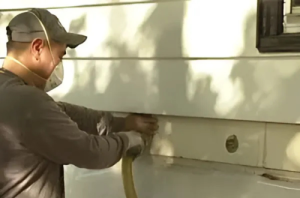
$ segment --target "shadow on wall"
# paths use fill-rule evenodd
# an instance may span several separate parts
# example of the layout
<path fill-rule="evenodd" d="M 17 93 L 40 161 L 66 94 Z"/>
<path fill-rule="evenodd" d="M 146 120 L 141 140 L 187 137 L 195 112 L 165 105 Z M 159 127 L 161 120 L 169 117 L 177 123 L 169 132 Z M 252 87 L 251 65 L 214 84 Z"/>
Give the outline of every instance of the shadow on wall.
<path fill-rule="evenodd" d="M 186 94 L 181 93 L 187 93 L 187 82 L 189 77 L 188 68 L 188 63 L 182 60 L 172 61 L 137 60 L 133 58 L 131 59 L 110 60 L 109 75 L 110 73 L 110 80 L 108 85 L 103 93 L 99 93 L 95 85 L 100 75 L 101 75 L 97 69 L 97 64 L 106 64 L 107 61 L 74 61 L 75 65 L 75 78 L 72 89 L 61 100 L 83 105 L 88 106 L 103 102 L 109 102 L 118 106 L 128 103 L 133 100 L 137 102 L 136 106 L 152 106 L 157 104 L 147 104 L 147 96 L 155 97 L 160 101 L 156 111 L 163 109 L 178 108 L 182 104 L 191 104 L 183 108 L 189 108 L 189 111 L 197 111 L 194 105 L 197 101 L 187 99 Z M 176 53 L 177 57 L 181 57 L 183 53 L 182 44 L 182 31 L 185 2 L 173 4 L 163 3 L 158 3 L 155 9 L 140 29 L 140 33 L 144 35 L 145 39 L 151 40 L 154 44 L 155 48 L 153 57 L 162 57 L 170 55 L 170 50 L 172 50 L 172 54 Z M 98 177 L 90 177 L 86 180 L 76 181 L 76 178 L 81 170 L 77 169 L 68 181 L 70 187 L 67 194 L 71 197 L 87 197 L 91 198 L 102 197 L 124 197 L 121 174 L 109 174 L 109 178 L 106 178 L 105 173 Z M 146 198 L 151 197 L 163 189 L 156 185 L 156 174 L 155 170 L 143 170 L 142 166 L 137 165 L 134 171 L 144 173 L 136 179 L 139 192 L 139 196 Z M 121 36 L 112 31 L 108 39 L 105 47 L 110 50 L 114 57 L 138 57 L 138 53 L 131 50 L 129 44 L 116 39 Z M 126 27 L 126 16 L 122 6 L 116 6 L 112 8 L 110 19 L 110 24 L 114 30 L 121 29 Z M 199 82 L 197 86 L 201 87 L 204 92 L 196 94 L 195 100 L 203 93 L 210 97 L 210 103 L 205 105 L 209 108 L 213 108 L 217 96 L 209 91 L 210 83 L 210 77 Z M 71 23 L 70 28 L 73 32 L 80 32 L 84 24 L 85 18 L 84 16 Z M 149 80 L 146 73 L 141 69 L 141 64 L 146 67 L 148 66 L 152 68 L 153 78 Z M 84 68 L 84 72 L 79 71 L 80 66 L 77 64 L 85 62 L 86 66 Z M 167 99 L 169 94 L 177 98 L 176 102 Z M 176 197 L 184 197 L 183 192 L 176 191 Z M 120 91 L 124 97 L 120 105 L 120 99 L 114 96 L 120 95 Z M 137 99 L 135 94 L 136 90 L 140 90 L 141 94 Z M 69 51 L 71 57 L 76 57 L 75 51 Z M 88 79 L 82 79 L 82 73 L 87 73 Z M 149 94 L 149 90 L 155 88 L 156 94 Z M 84 86 L 80 86 L 82 80 L 87 80 Z M 163 25 L 171 22 L 174 26 Z M 170 17 L 170 12 L 177 13 Z M 150 32 L 156 32 L 155 37 Z M 118 19 L 114 18 L 118 15 Z M 161 126 L 162 129 L 166 127 Z"/>
<path fill-rule="evenodd" d="M 5 24 L 6 27 L 8 24 L 14 16 L 11 14 L 5 14 L 0 12 L 0 26 L 4 24 Z"/>
<path fill-rule="evenodd" d="M 138 59 L 139 55 L 139 50 L 134 51 L 130 45 L 122 40 L 122 30 L 126 28 L 127 21 L 123 6 L 114 6 L 111 11 L 110 24 L 113 30 L 118 30 L 120 31 L 111 32 L 111 36 L 106 40 L 106 45 L 100 47 L 108 50 L 114 59 L 108 60 L 74 61 L 76 77 L 75 77 L 72 89 L 61 99 L 63 100 L 95 108 L 96 104 L 114 104 L 116 109 L 127 109 L 132 112 L 146 111 L 150 109 L 153 112 L 161 112 L 168 113 L 168 109 L 181 109 L 181 104 L 189 104 L 184 107 L 184 112 L 193 112 L 190 114 L 195 114 L 199 109 L 203 109 L 208 112 L 215 112 L 213 110 L 217 95 L 210 91 L 211 76 L 208 76 L 198 81 L 194 86 L 197 91 L 192 98 L 187 98 L 187 82 L 190 78 L 188 62 L 181 60 L 146 60 Z M 182 30 L 184 10 L 184 2 L 179 2 L 170 4 L 166 3 L 158 3 L 157 6 L 141 27 L 137 34 L 142 34 L 144 40 L 151 41 L 154 47 L 152 57 L 162 57 L 171 56 L 182 57 Z M 71 28 L 74 32 L 82 30 L 76 26 L 81 27 L 76 23 L 82 23 L 82 19 L 78 19 L 72 23 Z M 105 78 L 110 80 L 108 84 L 102 91 L 99 91 L 99 82 Z M 105 77 L 101 73 L 106 68 L 102 65 L 107 65 L 110 70 Z M 67 51 L 71 57 L 76 57 L 75 51 Z M 205 98 L 205 105 L 199 105 L 199 101 Z M 117 59 L 120 57 L 132 57 L 129 59 Z M 88 79 L 83 79 L 82 75 L 89 76 Z M 84 68 L 84 73 L 77 68 Z M 175 13 L 170 16 L 169 11 Z M 142 109 L 136 109 L 136 107 L 142 107 Z M 140 94 L 136 95 L 137 89 Z M 82 81 L 88 81 L 83 84 Z M 104 110 L 112 110 L 110 109 L 101 109 Z M 97 57 L 101 57 L 100 53 Z M 120 95 L 123 96 L 120 100 Z"/>
<path fill-rule="evenodd" d="M 189 112 L 195 112 L 201 109 L 213 113 L 216 102 L 217 94 L 211 91 L 211 77 L 209 76 L 198 81 L 196 85 L 196 93 L 192 99 L 187 97 L 187 82 L 191 77 L 189 73 L 189 67 L 188 63 L 182 60 L 171 61 L 165 60 L 154 61 L 152 60 L 140 60 L 132 58 L 132 59 L 123 59 L 104 61 L 74 61 L 75 67 L 75 78 L 73 89 L 61 100 L 68 101 L 86 106 L 103 102 L 109 102 L 117 106 L 121 106 L 133 100 L 137 102 L 136 106 L 148 105 L 157 108 L 155 111 L 160 111 L 161 109 L 184 108 Z M 171 56 L 175 54 L 178 58 L 183 56 L 182 42 L 182 30 L 185 5 L 183 2 L 174 4 L 159 3 L 152 13 L 141 27 L 140 32 L 149 40 L 153 41 L 155 47 L 153 57 L 164 57 Z M 93 171 L 95 176 L 90 176 L 85 179 L 76 179 L 80 175 L 82 170 L 76 169 L 69 181 L 68 195 L 75 198 L 84 197 L 94 198 L 99 197 L 124 197 L 120 174 L 107 173 L 106 171 Z M 157 181 L 159 177 L 155 169 L 147 170 L 138 164 L 135 167 L 135 173 L 144 173 L 136 177 L 137 187 L 140 196 L 146 198 L 164 194 L 169 197 L 186 197 L 187 191 L 195 191 L 198 187 L 183 188 L 183 186 L 177 184 L 177 181 L 164 178 L 163 181 Z M 244 85 L 244 93 L 247 98 L 257 88 L 253 86 L 253 73 L 254 67 L 250 62 L 244 61 L 240 61 L 234 67 L 232 73 L 232 79 L 240 78 Z M 111 51 L 115 58 L 122 57 L 138 57 L 138 52 L 132 51 L 129 45 L 117 38 L 122 36 L 117 34 L 116 32 L 112 32 L 106 43 L 105 47 Z M 95 84 L 100 75 L 101 75 L 97 69 L 97 64 L 105 64 L 110 61 L 109 73 L 111 78 L 108 85 L 103 93 L 99 93 Z M 110 23 L 113 29 L 121 29 L 126 27 L 126 16 L 122 6 L 117 6 L 111 10 Z M 255 16 L 251 16 L 248 20 L 245 32 L 245 46 L 251 46 L 255 44 L 248 42 L 250 36 L 248 32 L 254 30 L 255 22 Z M 70 30 L 74 32 L 81 32 L 80 28 L 84 26 L 85 16 L 71 22 Z M 151 73 L 155 74 L 149 83 L 146 73 L 141 70 L 141 64 L 152 67 Z M 255 105 L 246 100 L 233 113 L 248 113 L 244 109 L 248 106 Z M 159 105 L 147 103 L 147 96 L 156 97 Z M 122 104 L 120 104 L 120 99 L 115 97 L 117 95 L 116 90 L 123 93 Z M 210 191 L 212 197 L 223 196 L 217 191 Z M 132 98 L 137 89 L 141 92 L 140 97 L 136 99 Z M 82 72 L 79 69 L 79 63 L 85 63 L 84 72 Z M 156 94 L 153 93 L 149 94 L 149 89 L 157 88 Z M 75 51 L 69 51 L 71 57 L 76 57 Z M 174 186 L 182 186 L 183 189 L 172 189 Z M 87 74 L 88 78 L 83 80 L 83 73 Z M 205 98 L 202 105 L 199 106 L 199 101 Z M 88 81 L 82 86 L 81 80 Z M 172 153 L 176 155 L 176 151 L 173 147 Z M 148 159 L 148 164 L 152 164 L 151 159 Z M 163 130 L 166 126 L 162 124 L 161 129 Z M 181 104 L 189 104 L 181 108 Z M 170 16 L 170 12 L 177 14 Z M 168 98 L 172 98 L 177 100 L 168 100 Z M 168 23 L 174 24 L 171 26 L 166 24 Z M 209 156 L 209 150 L 206 155 Z M 114 18 L 118 15 L 118 19 Z"/>
<path fill-rule="evenodd" d="M 116 90 L 123 93 L 122 103 L 125 104 L 134 99 L 130 96 L 137 90 L 144 91 L 136 101 L 140 103 L 136 106 L 151 105 L 155 105 L 147 103 L 148 90 L 154 87 L 158 88 L 156 94 L 151 93 L 150 95 L 160 101 L 156 110 L 176 108 L 182 104 L 188 104 L 190 105 L 183 107 L 191 112 L 199 111 L 199 101 L 205 96 L 205 100 L 201 109 L 212 112 L 216 103 L 217 95 L 210 90 L 212 77 L 208 77 L 198 82 L 196 86 L 197 92 L 192 100 L 187 98 L 187 82 L 190 77 L 188 70 L 188 63 L 181 60 L 172 61 L 162 60 L 157 61 L 147 60 L 142 61 L 133 58 L 105 61 L 74 61 L 75 65 L 75 81 L 72 90 L 61 100 L 70 101 L 88 106 L 91 104 L 97 104 L 107 100 L 117 106 L 121 106 L 120 99 L 113 97 L 117 95 Z M 279 87 L 275 86 L 270 89 L 262 90 L 258 80 L 263 77 L 256 75 L 264 73 L 265 78 L 271 76 L 268 72 L 269 62 L 261 60 L 252 60 L 242 59 L 236 63 L 233 67 L 231 75 L 232 81 L 239 80 L 241 81 L 244 100 L 229 113 L 239 116 L 246 117 L 250 113 L 258 113 L 262 111 L 261 106 L 267 102 L 268 96 L 278 88 L 283 95 L 293 96 L 295 92 L 289 92 L 289 86 L 293 85 L 297 79 L 298 72 L 285 80 L 280 82 Z M 182 30 L 184 10 L 184 3 L 173 4 L 173 7 L 164 3 L 158 3 L 156 8 L 142 26 L 140 30 L 145 37 L 155 43 L 155 48 L 153 57 L 162 57 L 171 56 L 170 49 L 179 57 L 183 55 L 182 42 Z M 80 169 L 76 169 L 72 176 L 73 179 L 69 178 L 69 190 L 68 195 L 75 198 L 84 197 L 94 198 L 99 197 L 124 197 L 120 174 L 115 174 L 104 171 L 88 171 L 95 174 L 84 179 L 78 179 Z M 136 176 L 137 186 L 140 196 L 146 198 L 154 197 L 152 195 L 164 194 L 169 197 L 185 197 L 187 191 L 195 191 L 198 187 L 183 188 L 183 185 L 178 185 L 175 180 L 170 181 L 168 178 L 158 181 L 159 177 L 155 169 L 146 170 L 138 164 L 135 168 L 135 172 L 144 174 Z M 138 57 L 138 52 L 132 51 L 128 44 L 117 39 L 118 37 L 115 32 L 111 32 L 112 36 L 106 41 L 106 48 L 110 50 L 114 57 Z M 255 28 L 255 15 L 250 15 L 246 21 L 246 26 L 244 38 L 244 42 L 245 49 L 241 56 L 249 54 L 249 51 L 254 49 L 248 46 L 254 46 Z M 108 85 L 103 93 L 99 93 L 95 85 L 100 74 L 97 68 L 97 64 L 105 64 L 110 61 L 109 73 L 111 78 Z M 110 19 L 109 18 L 112 29 L 121 29 L 126 27 L 126 16 L 121 6 L 112 9 Z M 147 74 L 141 70 L 141 63 L 149 63 L 149 67 L 154 69 L 150 72 L 156 74 L 150 83 L 147 80 Z M 70 28 L 74 32 L 79 32 L 81 27 L 84 27 L 85 21 L 85 16 L 72 22 Z M 222 197 L 221 191 L 211 191 L 206 193 L 211 195 L 211 197 Z M 275 104 L 283 104 L 292 102 L 283 97 L 281 102 Z M 267 112 L 278 113 L 279 108 L 274 107 L 274 110 L 267 109 Z M 77 64 L 85 62 L 84 72 L 78 69 L 82 67 Z M 167 100 L 170 95 L 177 98 L 175 101 Z M 71 57 L 76 57 L 75 51 L 69 51 Z M 88 79 L 83 79 L 83 73 L 87 73 Z M 177 14 L 170 18 L 169 11 Z M 172 26 L 161 25 L 167 23 L 177 24 Z M 181 189 L 171 189 L 175 186 L 181 186 Z M 81 80 L 87 80 L 83 87 Z M 153 163 L 149 158 L 147 164 Z M 171 151 L 176 155 L 176 149 Z M 156 32 L 155 37 L 151 32 Z M 264 66 L 265 74 L 263 68 L 257 66 Z M 117 20 L 113 17 L 119 16 Z M 294 115 L 296 120 L 298 115 Z M 209 150 L 206 155 L 209 156 Z M 165 128 L 164 124 L 161 129 Z M 152 87 L 148 87 L 149 83 Z"/>
<path fill-rule="evenodd" d="M 258 86 L 255 81 L 255 65 L 250 60 L 246 59 L 247 60 L 242 60 L 238 62 L 234 65 L 231 73 L 231 77 L 232 81 L 240 80 L 242 84 L 242 90 L 244 98 L 244 101 L 235 107 L 229 114 L 236 114 L 238 118 L 240 116 L 244 117 L 251 112 L 250 111 L 258 112 L 260 107 L 258 103 L 261 98 L 255 102 L 253 100 L 253 95 L 258 88 Z M 256 15 L 250 15 L 246 21 L 245 29 L 244 34 L 244 46 L 246 46 L 240 56 L 246 55 L 253 49 L 248 46 L 253 46 L 256 44 L 252 42 L 256 39 L 250 38 L 256 36 L 254 31 L 256 30 L 255 25 L 256 27 L 256 21 L 255 23 Z"/>
<path fill-rule="evenodd" d="M 11 14 L 1 13 L 0 11 L 0 27 L 3 27 L 5 29 L 6 27 L 9 23 L 13 17 L 13 15 Z M 7 38 L 6 35 L 2 35 L 1 34 L 0 38 L 5 38 L 5 43 L 7 42 Z M 0 57 L 0 69 L 2 67 L 3 59 L 1 59 L 3 57 Z M 5 33 L 6 34 L 6 30 L 4 31 Z"/>
<path fill-rule="evenodd" d="M 284 122 L 291 122 L 289 121 L 299 122 L 300 114 L 300 106 L 290 105 L 291 104 L 296 104 L 299 97 L 298 83 L 300 79 L 300 60 L 283 58 L 274 59 L 270 58 L 270 60 L 260 59 L 261 60 L 243 59 L 237 62 L 232 69 L 231 76 L 232 81 L 240 80 L 243 88 L 244 101 L 235 107 L 231 113 L 236 115 L 236 117 L 247 117 L 247 115 L 259 115 L 259 120 L 271 120 L 275 118 Z M 263 164 L 265 168 L 279 169 L 299 172 L 300 168 L 300 158 L 298 154 L 300 150 L 300 134 L 299 132 L 300 126 L 298 125 L 271 123 L 266 123 L 267 140 L 265 142 L 265 154 Z M 247 56 L 253 48 L 248 47 L 255 45 L 250 41 L 254 41 L 256 36 L 256 16 L 251 14 L 246 22 L 246 26 L 244 38 L 244 50 L 240 56 Z M 288 64 L 288 67 L 283 66 Z"/>
<path fill-rule="evenodd" d="M 296 104 L 299 97 L 299 88 L 298 84 L 300 80 L 300 60 L 294 59 L 289 60 L 288 58 L 277 58 L 273 57 L 268 59 L 243 59 L 237 62 L 232 69 L 231 76 L 232 81 L 240 80 L 242 87 L 242 91 L 244 96 L 244 100 L 232 110 L 231 114 L 233 114 L 237 117 L 249 118 L 249 115 L 257 115 L 257 120 L 261 120 L 273 122 L 275 120 L 278 122 L 292 122 L 294 123 L 300 120 L 300 106 L 290 105 L 291 104 Z M 254 50 L 256 34 L 256 16 L 254 14 L 249 16 L 248 20 L 246 22 L 246 26 L 244 38 L 244 50 L 240 56 L 246 56 Z"/>
<path fill-rule="evenodd" d="M 84 61 L 74 61 L 75 77 L 72 89 L 61 100 L 89 106 L 103 102 L 109 102 L 118 106 L 128 103 L 134 99 L 139 104 L 135 106 L 155 106 L 157 112 L 162 109 L 185 108 L 187 112 L 196 112 L 200 109 L 209 112 L 213 112 L 218 94 L 211 91 L 211 76 L 207 77 L 198 81 L 195 86 L 197 91 L 191 99 L 187 97 L 187 82 L 191 76 L 189 74 L 189 64 L 181 60 L 172 61 L 162 60 L 157 61 L 149 60 L 138 60 L 133 58 L 105 61 L 90 60 Z M 263 104 L 270 102 L 270 98 L 281 95 L 290 97 L 277 97 L 277 104 L 260 115 L 268 117 L 268 113 L 279 114 L 279 107 L 292 102 L 293 98 L 297 98 L 295 89 L 290 89 L 298 82 L 299 70 L 289 77 L 281 81 L 275 86 L 262 91 L 258 79 L 269 77 L 267 61 L 241 60 L 234 65 L 231 75 L 232 80 L 240 80 L 243 86 L 244 101 L 237 106 L 229 113 L 244 117 L 251 113 L 259 113 Z M 182 31 L 184 11 L 184 2 L 175 4 L 159 3 L 147 20 L 139 30 L 146 39 L 153 41 L 155 47 L 153 57 L 163 57 L 175 55 L 180 58 L 183 54 L 182 43 Z M 124 197 L 120 174 L 114 174 L 103 171 L 88 171 L 95 174 L 79 180 L 80 173 L 78 168 L 69 179 L 69 197 L 79 198 L 84 197 L 92 198 L 101 197 Z M 182 185 L 178 185 L 176 180 L 170 180 L 166 178 L 159 182 L 157 173 L 155 169 L 147 170 L 137 164 L 134 171 L 144 173 L 137 177 L 137 187 L 142 198 L 152 197 L 160 193 L 161 197 L 185 197 L 187 191 L 193 192 L 198 186 L 189 187 L 183 189 Z M 138 57 L 138 52 L 132 51 L 128 44 L 118 39 L 118 35 L 112 32 L 106 43 L 106 48 L 110 50 L 114 57 Z M 126 15 L 121 6 L 117 6 L 111 10 L 110 23 L 113 29 L 121 29 L 126 27 Z M 255 27 L 255 16 L 253 15 L 247 19 L 245 33 L 245 50 L 240 56 L 249 54 L 248 50 L 252 50 L 250 46 L 254 46 L 253 39 Z M 96 84 L 100 75 L 97 65 L 108 63 L 110 79 L 108 86 L 100 94 Z M 69 30 L 78 33 L 85 28 L 86 17 L 85 15 L 71 22 Z M 147 74 L 141 69 L 141 65 L 152 68 L 151 73 L 155 74 L 153 78 L 149 80 Z M 158 105 L 147 102 L 148 96 L 155 97 L 159 101 Z M 219 191 L 210 191 L 212 197 L 223 197 Z M 116 97 L 116 91 L 124 93 L 122 100 Z M 287 107 L 286 113 L 298 120 L 298 114 L 291 114 Z M 68 51 L 70 57 L 77 57 L 75 50 Z M 141 94 L 139 98 L 132 98 L 137 89 Z M 182 189 L 171 189 L 175 186 L 181 186 Z M 155 89 L 155 93 L 149 93 L 149 89 Z M 205 99 L 199 108 L 199 104 L 204 97 Z M 164 184 L 165 190 L 158 184 Z M 172 22 L 172 26 L 164 25 Z M 181 108 L 181 104 L 189 104 Z M 176 155 L 176 149 L 171 151 Z M 177 13 L 170 16 L 170 12 Z M 148 164 L 154 163 L 148 160 Z M 156 33 L 154 37 L 152 31 Z M 172 98 L 177 100 L 167 100 Z M 115 19 L 116 14 L 119 18 Z M 163 124 L 162 129 L 166 128 Z M 261 74 L 265 76 L 256 76 Z"/>

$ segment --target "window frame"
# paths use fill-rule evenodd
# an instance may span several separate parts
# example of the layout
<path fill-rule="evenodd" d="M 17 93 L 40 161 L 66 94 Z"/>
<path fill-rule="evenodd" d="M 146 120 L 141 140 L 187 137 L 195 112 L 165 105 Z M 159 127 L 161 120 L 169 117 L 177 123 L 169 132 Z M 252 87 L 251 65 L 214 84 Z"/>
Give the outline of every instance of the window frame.
<path fill-rule="evenodd" d="M 300 33 L 284 33 L 284 0 L 258 0 L 257 11 L 257 24 L 256 43 L 256 47 L 260 53 L 279 53 L 300 52 Z"/>

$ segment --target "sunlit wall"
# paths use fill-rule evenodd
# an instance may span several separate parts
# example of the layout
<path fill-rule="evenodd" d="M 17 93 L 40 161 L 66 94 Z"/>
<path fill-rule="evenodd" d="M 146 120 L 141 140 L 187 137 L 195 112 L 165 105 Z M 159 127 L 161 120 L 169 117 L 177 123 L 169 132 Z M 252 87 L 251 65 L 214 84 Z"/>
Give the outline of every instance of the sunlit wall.
<path fill-rule="evenodd" d="M 227 0 L 153 1 L 145 2 L 129 0 L 116 1 L 110 0 L 45 1 L 37 0 L 14 0 L 8 1 L 0 0 L 0 61 L 2 62 L 6 52 L 5 46 L 6 38 L 5 28 L 10 19 L 22 11 L 16 9 L 30 7 L 51 7 L 50 11 L 57 15 L 66 29 L 72 32 L 86 34 L 89 40 L 75 50 L 68 50 L 64 63 L 65 69 L 65 77 L 63 85 L 49 93 L 56 99 L 102 110 L 122 112 L 138 112 L 160 114 L 160 131 L 155 137 L 151 150 L 152 154 L 202 160 L 294 171 L 299 171 L 298 146 L 299 125 L 291 125 L 299 122 L 300 114 L 300 95 L 297 88 L 300 83 L 300 70 L 298 54 L 259 54 L 255 47 L 256 33 L 256 0 Z M 69 167 L 66 172 L 69 183 L 90 186 L 95 190 L 99 186 L 89 181 L 98 181 L 98 176 L 116 173 L 116 178 L 120 178 L 120 166 L 117 165 L 111 169 L 103 171 L 90 171 Z M 240 148 L 234 153 L 228 153 L 225 147 L 226 139 L 233 134 L 237 136 Z M 155 184 L 153 172 L 145 172 Z M 186 177 L 179 170 L 178 177 Z M 171 176 L 176 173 L 171 171 L 167 175 Z M 190 191 L 195 193 L 196 185 Z M 167 188 L 174 188 L 171 183 Z M 142 165 L 136 165 L 141 169 Z"/>
<path fill-rule="evenodd" d="M 67 30 L 88 35 L 88 40 L 75 50 L 69 50 L 64 62 L 66 77 L 63 85 L 49 94 L 58 99 L 105 110 L 127 112 L 140 112 L 169 115 L 263 121 L 297 123 L 300 116 L 300 95 L 296 93 L 300 81 L 298 60 L 297 56 L 291 57 L 286 54 L 259 54 L 255 47 L 256 31 L 256 0 L 237 1 L 239 0 L 218 1 L 195 0 L 185 1 L 161 1 L 144 3 L 132 1 L 93 1 L 95 0 L 69 2 L 51 1 L 41 5 L 41 1 L 20 1 L 15 0 L 5 4 L 5 9 L 21 8 L 34 6 L 51 7 L 64 7 L 49 10 L 58 16 Z M 5 28 L 9 20 L 20 11 L 7 11 L 1 12 L 0 27 L 0 57 L 5 57 L 6 51 L 4 44 L 6 40 Z"/>

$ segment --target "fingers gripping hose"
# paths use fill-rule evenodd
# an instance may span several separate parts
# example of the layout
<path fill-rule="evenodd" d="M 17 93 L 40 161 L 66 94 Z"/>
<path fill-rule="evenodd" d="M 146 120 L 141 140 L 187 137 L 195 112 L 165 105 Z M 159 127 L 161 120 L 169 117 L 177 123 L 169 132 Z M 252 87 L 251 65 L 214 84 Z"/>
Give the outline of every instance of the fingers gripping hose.
<path fill-rule="evenodd" d="M 134 160 L 137 156 L 141 154 L 143 148 L 142 148 L 138 146 L 132 148 L 128 150 L 126 154 L 122 159 L 122 175 L 123 185 L 125 193 L 126 198 L 137 198 L 137 196 L 134 184 L 132 169 L 132 165 Z M 112 132 L 112 126 L 113 118 L 111 114 L 109 113 L 104 113 L 101 118 L 100 122 L 97 125 L 97 130 L 100 136 L 101 135 L 107 135 Z M 149 137 L 146 135 L 142 135 L 146 146 L 151 143 L 152 137 Z"/>

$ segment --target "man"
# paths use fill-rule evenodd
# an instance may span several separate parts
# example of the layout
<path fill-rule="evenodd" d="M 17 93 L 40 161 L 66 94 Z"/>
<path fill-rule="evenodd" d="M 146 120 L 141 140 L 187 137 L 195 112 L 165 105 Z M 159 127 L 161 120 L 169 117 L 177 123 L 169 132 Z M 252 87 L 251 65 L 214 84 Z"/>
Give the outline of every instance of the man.
<path fill-rule="evenodd" d="M 62 59 L 65 54 L 66 47 L 75 48 L 86 40 L 85 36 L 66 32 L 55 15 L 43 9 L 33 9 L 28 12 L 21 13 L 11 20 L 7 28 L 8 41 L 7 46 L 7 56 L 0 71 L 0 198 L 60 198 L 64 197 L 63 165 L 72 164 L 78 167 L 90 169 L 101 169 L 113 166 L 131 148 L 144 146 L 143 134 L 151 135 L 158 129 L 157 120 L 149 116 L 140 116 L 132 114 L 125 118 L 113 117 L 110 113 L 102 112 L 66 103 L 56 103 L 46 92 L 61 84 Z"/>

